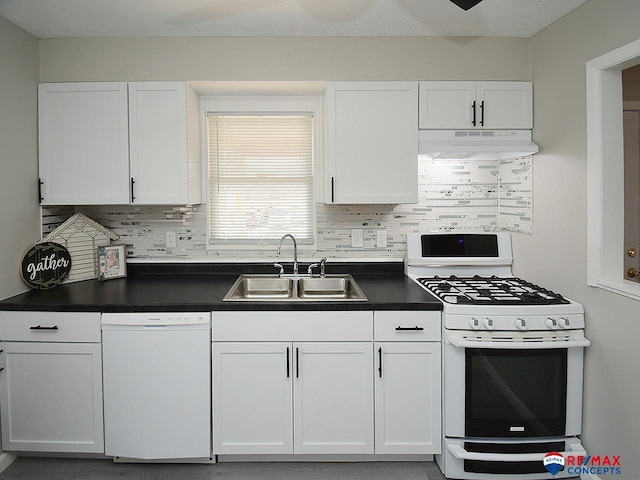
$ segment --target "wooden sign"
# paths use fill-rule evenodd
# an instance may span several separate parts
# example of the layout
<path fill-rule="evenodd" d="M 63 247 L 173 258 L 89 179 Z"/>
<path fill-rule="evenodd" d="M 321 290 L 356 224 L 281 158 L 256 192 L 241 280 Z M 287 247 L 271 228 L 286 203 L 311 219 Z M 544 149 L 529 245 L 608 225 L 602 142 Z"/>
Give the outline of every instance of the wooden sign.
<path fill-rule="evenodd" d="M 65 279 L 71 268 L 71 258 L 67 249 L 63 246 L 59 244 L 51 242 L 43 242 L 35 245 L 26 252 L 22 260 L 21 271 L 21 275 L 24 281 L 31 287 L 37 289 L 47 289 L 52 288 L 60 284 Z"/>

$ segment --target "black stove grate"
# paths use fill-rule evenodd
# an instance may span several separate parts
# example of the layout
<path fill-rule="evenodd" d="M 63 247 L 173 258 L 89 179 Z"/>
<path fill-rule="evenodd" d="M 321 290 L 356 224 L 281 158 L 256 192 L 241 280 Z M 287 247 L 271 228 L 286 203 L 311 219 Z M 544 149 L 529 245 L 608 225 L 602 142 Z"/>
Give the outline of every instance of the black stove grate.
<path fill-rule="evenodd" d="M 445 302 L 465 305 L 542 305 L 565 304 L 571 303 L 561 295 L 539 286 L 516 277 L 499 277 L 495 276 L 485 277 L 477 275 L 470 277 L 458 277 L 453 275 L 445 278 L 437 276 L 433 277 L 418 278 L 417 281 L 423 285 L 434 295 Z"/>

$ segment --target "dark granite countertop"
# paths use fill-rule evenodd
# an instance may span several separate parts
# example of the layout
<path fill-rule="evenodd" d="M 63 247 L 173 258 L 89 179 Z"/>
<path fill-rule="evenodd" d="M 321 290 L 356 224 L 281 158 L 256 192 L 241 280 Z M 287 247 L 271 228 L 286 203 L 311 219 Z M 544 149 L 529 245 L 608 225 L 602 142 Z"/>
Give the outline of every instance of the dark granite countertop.
<path fill-rule="evenodd" d="M 223 298 L 240 273 L 273 273 L 273 266 L 260 264 L 129 264 L 128 277 L 101 282 L 90 280 L 62 285 L 50 290 L 34 290 L 0 301 L 0 310 L 27 311 L 153 312 L 173 311 L 272 310 L 442 310 L 442 305 L 438 300 L 404 275 L 402 262 L 327 264 L 327 273 L 351 273 L 367 297 L 367 302 L 272 302 L 222 302 Z"/>

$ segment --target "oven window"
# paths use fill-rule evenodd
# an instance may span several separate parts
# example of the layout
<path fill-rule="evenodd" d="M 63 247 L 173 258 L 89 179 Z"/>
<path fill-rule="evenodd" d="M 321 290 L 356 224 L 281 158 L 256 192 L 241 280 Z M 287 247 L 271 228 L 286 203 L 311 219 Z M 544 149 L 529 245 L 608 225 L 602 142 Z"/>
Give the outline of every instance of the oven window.
<path fill-rule="evenodd" d="M 567 349 L 522 350 L 466 349 L 465 435 L 476 437 L 534 437 L 564 435 L 566 423 L 567 368 Z"/>

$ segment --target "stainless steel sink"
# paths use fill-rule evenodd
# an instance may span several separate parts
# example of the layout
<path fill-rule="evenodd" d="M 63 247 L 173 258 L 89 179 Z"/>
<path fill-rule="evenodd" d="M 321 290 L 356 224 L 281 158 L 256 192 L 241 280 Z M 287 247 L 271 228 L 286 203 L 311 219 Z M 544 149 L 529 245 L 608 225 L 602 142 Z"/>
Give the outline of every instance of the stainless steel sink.
<path fill-rule="evenodd" d="M 287 302 L 292 301 L 367 301 L 366 297 L 351 275 L 328 275 L 324 277 L 299 277 L 287 278 L 274 275 L 241 275 L 233 284 L 222 301 L 240 301 L 244 302 L 281 301 Z"/>

